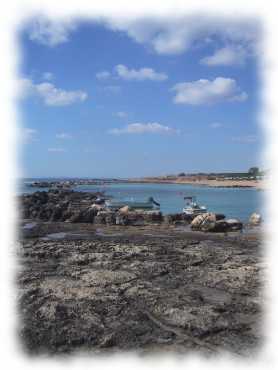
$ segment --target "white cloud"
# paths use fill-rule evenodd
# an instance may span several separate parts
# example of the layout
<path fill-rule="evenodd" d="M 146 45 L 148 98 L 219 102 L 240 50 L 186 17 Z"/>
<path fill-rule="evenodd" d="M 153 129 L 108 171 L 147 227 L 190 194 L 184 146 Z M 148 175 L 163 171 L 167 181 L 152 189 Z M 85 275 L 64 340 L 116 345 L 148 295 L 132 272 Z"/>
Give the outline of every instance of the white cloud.
<path fill-rule="evenodd" d="M 119 77 L 125 80 L 134 80 L 141 81 L 145 80 L 162 81 L 167 79 L 169 77 L 164 73 L 160 73 L 156 72 L 151 68 L 141 68 L 137 70 L 133 69 L 129 69 L 124 65 L 119 64 L 115 68 L 116 73 Z"/>
<path fill-rule="evenodd" d="M 117 112 L 116 111 L 115 116 L 116 116 L 120 118 L 126 118 L 128 115 L 128 113 L 121 111 Z"/>
<path fill-rule="evenodd" d="M 100 80 L 104 80 L 109 78 L 111 75 L 112 74 L 108 71 L 102 71 L 97 73 L 96 74 L 96 78 Z"/>
<path fill-rule="evenodd" d="M 138 43 L 145 45 L 149 47 L 159 54 L 167 54 L 169 55 L 178 54 L 186 51 L 198 43 L 207 43 L 207 39 L 214 43 L 215 35 L 225 43 L 239 43 L 246 47 L 251 47 L 254 51 L 257 47 L 260 28 L 257 22 L 251 19 L 232 20 L 228 20 L 224 17 L 201 16 L 200 14 L 195 16 L 155 17 L 150 18 L 142 17 L 102 17 L 103 25 L 112 30 L 117 31 L 126 32 L 129 37 Z M 71 20 L 55 21 L 44 18 L 32 22 L 29 31 L 29 36 L 31 40 L 50 46 L 55 46 L 68 41 L 70 35 L 76 28 L 76 22 Z"/>
<path fill-rule="evenodd" d="M 104 90 L 110 93 L 115 94 L 120 93 L 121 91 L 121 87 L 117 85 L 110 85 L 103 87 L 103 91 Z"/>
<path fill-rule="evenodd" d="M 247 100 L 248 98 L 248 94 L 246 92 L 242 92 L 230 98 L 230 101 L 235 102 L 243 102 Z"/>
<path fill-rule="evenodd" d="M 72 135 L 68 133 L 58 133 L 60 134 L 56 134 L 56 138 L 61 139 L 71 139 L 72 137 Z"/>
<path fill-rule="evenodd" d="M 230 21 L 222 17 L 210 17 L 198 15 L 199 16 L 188 16 L 160 18 L 136 18 L 130 19 L 124 18 L 114 18 L 106 19 L 106 26 L 113 30 L 126 32 L 130 38 L 141 44 L 151 47 L 156 53 L 172 55 L 184 52 L 201 40 L 204 44 L 208 40 L 214 40 L 216 35 L 224 42 L 241 43 L 246 46 L 256 47 L 258 37 L 259 29 L 258 23 L 252 20 L 245 19 L 234 21 Z"/>
<path fill-rule="evenodd" d="M 45 18 L 40 18 L 40 19 L 33 21 L 30 26 L 29 32 L 29 36 L 30 40 L 35 41 L 41 44 L 52 47 L 67 42 L 69 38 L 70 33 L 76 28 L 75 24 L 71 20 L 63 21 L 50 20 Z"/>
<path fill-rule="evenodd" d="M 44 101 L 45 105 L 56 106 L 63 106 L 72 104 L 76 102 L 81 102 L 87 99 L 87 94 L 83 91 L 79 90 L 73 91 L 69 91 L 58 88 L 56 88 L 53 84 L 46 82 L 36 85 L 36 90 L 39 96 L 41 96 Z"/>
<path fill-rule="evenodd" d="M 210 127 L 214 129 L 215 129 L 219 128 L 223 126 L 222 124 L 218 122 L 213 122 L 215 123 L 210 124 Z"/>
<path fill-rule="evenodd" d="M 53 80 L 54 78 L 54 77 L 53 73 L 49 72 L 44 72 L 42 75 L 43 79 L 49 81 Z"/>
<path fill-rule="evenodd" d="M 242 65 L 245 63 L 247 56 L 248 58 L 248 54 L 247 50 L 240 45 L 234 46 L 236 45 L 232 46 L 227 46 L 223 48 L 216 50 L 213 55 L 205 57 L 199 61 L 201 62 L 200 63 L 205 65 L 212 66 L 225 66 L 238 65 Z"/>
<path fill-rule="evenodd" d="M 116 128 L 109 131 L 107 131 L 111 134 L 117 135 L 126 134 L 142 134 L 147 133 L 162 134 L 169 133 L 167 134 L 174 133 L 178 133 L 178 131 L 174 129 L 167 126 L 162 125 L 158 123 L 135 123 L 127 125 L 123 128 Z"/>
<path fill-rule="evenodd" d="M 48 152 L 59 152 L 57 153 L 62 152 L 66 152 L 66 150 L 62 148 L 48 148 Z"/>
<path fill-rule="evenodd" d="M 21 138 L 23 142 L 24 143 L 28 143 L 35 140 L 36 136 L 38 132 L 36 129 L 27 128 L 23 128 L 22 130 L 22 134 Z"/>
<path fill-rule="evenodd" d="M 23 99 L 27 97 L 34 92 L 34 85 L 32 81 L 30 79 L 26 78 L 22 78 L 17 81 L 17 93 L 18 97 Z"/>
<path fill-rule="evenodd" d="M 253 143 L 257 141 L 257 136 L 255 135 L 248 135 L 244 136 L 232 137 L 232 141 L 242 143 Z"/>
<path fill-rule="evenodd" d="M 47 106 L 64 106 L 72 104 L 78 102 L 82 102 L 87 99 L 87 93 L 83 91 L 79 90 L 75 90 L 71 91 L 69 90 L 65 90 L 58 88 L 53 84 L 48 82 L 38 83 L 40 84 L 35 84 L 29 79 L 21 79 L 18 83 L 18 91 L 20 96 L 24 98 L 28 96 L 33 94 L 39 96 Z"/>
<path fill-rule="evenodd" d="M 221 77 L 218 77 L 213 80 L 201 79 L 196 81 L 188 82 L 184 82 L 176 84 L 171 90 L 175 92 L 176 94 L 173 101 L 177 104 L 185 104 L 196 105 L 211 104 L 218 103 L 224 101 L 243 101 L 247 99 L 247 94 L 241 91 L 234 79 Z"/>

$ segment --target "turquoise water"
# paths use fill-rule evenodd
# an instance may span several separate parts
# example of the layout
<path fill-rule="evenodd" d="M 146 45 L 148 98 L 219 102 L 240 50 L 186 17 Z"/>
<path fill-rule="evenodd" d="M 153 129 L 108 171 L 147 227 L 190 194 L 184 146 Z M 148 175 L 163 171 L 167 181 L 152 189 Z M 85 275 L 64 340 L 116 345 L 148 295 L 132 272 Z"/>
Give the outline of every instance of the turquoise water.
<path fill-rule="evenodd" d="M 213 188 L 201 186 L 182 184 L 128 184 L 111 184 L 99 186 L 97 185 L 83 185 L 77 186 L 74 190 L 90 192 L 101 191 L 105 191 L 106 196 L 111 196 L 117 200 L 127 200 L 144 201 L 151 196 L 161 205 L 161 211 L 166 214 L 181 212 L 184 205 L 184 196 L 197 196 L 198 203 L 207 207 L 209 211 L 224 214 L 230 218 L 238 218 L 246 223 L 252 212 L 263 213 L 262 204 L 263 206 L 263 191 L 259 191 L 251 188 Z M 28 193 L 40 190 L 48 190 L 42 189 L 27 187 L 25 181 L 20 188 L 19 193 Z"/>

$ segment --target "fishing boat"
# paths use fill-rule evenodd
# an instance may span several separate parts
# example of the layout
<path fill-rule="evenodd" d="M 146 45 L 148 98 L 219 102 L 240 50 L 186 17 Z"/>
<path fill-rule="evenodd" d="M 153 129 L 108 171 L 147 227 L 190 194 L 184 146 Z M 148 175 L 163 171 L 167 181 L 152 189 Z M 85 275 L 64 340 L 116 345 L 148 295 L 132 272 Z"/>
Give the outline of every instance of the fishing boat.
<path fill-rule="evenodd" d="M 106 207 L 112 210 L 117 210 L 123 207 L 127 206 L 131 209 L 151 210 L 160 208 L 160 204 L 157 202 L 151 197 L 146 201 L 145 202 L 131 201 L 107 200 L 105 203 Z"/>
<path fill-rule="evenodd" d="M 205 213 L 207 212 L 207 208 L 204 206 L 200 206 L 198 203 L 197 205 L 196 196 L 187 196 L 189 197 L 183 197 L 185 198 L 183 199 L 187 201 L 186 205 L 183 209 L 183 213 L 187 214 L 188 215 L 193 215 L 193 216 Z"/>

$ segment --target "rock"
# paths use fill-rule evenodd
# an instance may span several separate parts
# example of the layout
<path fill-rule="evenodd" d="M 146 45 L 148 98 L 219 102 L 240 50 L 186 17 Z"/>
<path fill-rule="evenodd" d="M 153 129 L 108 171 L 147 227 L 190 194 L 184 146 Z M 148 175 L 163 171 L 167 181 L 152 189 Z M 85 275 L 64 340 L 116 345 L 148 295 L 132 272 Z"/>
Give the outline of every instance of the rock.
<path fill-rule="evenodd" d="M 178 213 L 176 214 L 168 214 L 164 216 L 164 222 L 168 224 L 187 224 L 191 222 L 193 218 L 191 215 L 187 215 L 184 213 Z"/>
<path fill-rule="evenodd" d="M 211 231 L 216 232 L 227 232 L 229 228 L 229 227 L 228 223 L 224 220 L 220 220 L 216 221 L 214 229 Z"/>
<path fill-rule="evenodd" d="M 204 231 L 217 232 L 224 232 L 241 230 L 243 227 L 243 225 L 241 221 L 237 219 L 231 219 L 225 220 L 223 219 L 217 220 L 216 215 L 212 213 L 204 213 L 206 214 L 197 215 L 199 216 L 195 217 L 191 223 L 191 228 L 194 230 Z"/>
<path fill-rule="evenodd" d="M 222 220 L 216 221 L 215 226 L 214 228 L 209 231 L 216 232 L 222 232 L 237 231 L 242 229 L 243 227 L 243 226 L 242 222 L 236 219 L 230 219 L 226 220 Z"/>
<path fill-rule="evenodd" d="M 81 212 L 79 211 L 76 212 L 75 211 L 69 219 L 69 222 L 74 223 L 82 222 L 81 221 Z"/>
<path fill-rule="evenodd" d="M 215 227 L 216 221 L 216 217 L 214 213 L 203 213 L 205 214 L 201 214 L 195 217 L 191 223 L 191 227 L 193 230 L 208 231 L 212 231 Z"/>
<path fill-rule="evenodd" d="M 249 224 L 252 226 L 257 226 L 261 224 L 262 220 L 261 215 L 257 213 L 253 213 L 253 215 L 252 213 L 249 219 Z"/>
<path fill-rule="evenodd" d="M 93 207 L 89 207 L 81 213 L 81 222 L 89 223 L 93 223 L 94 222 L 94 218 L 96 215 L 98 211 Z"/>
<path fill-rule="evenodd" d="M 126 214 L 126 221 L 128 225 L 139 226 L 145 225 L 144 224 L 145 222 L 143 214 L 139 212 L 130 212 Z"/>
<path fill-rule="evenodd" d="M 47 192 L 45 191 L 40 191 L 30 194 L 19 196 L 21 207 L 21 213 L 24 218 L 29 218 L 47 221 L 54 221 L 56 222 L 69 220 L 72 218 L 71 222 L 92 222 L 94 214 L 97 213 L 87 209 L 95 202 L 100 193 L 93 193 L 77 192 L 70 190 L 64 190 L 52 189 Z"/>
<path fill-rule="evenodd" d="M 216 213 L 215 215 L 216 217 L 216 221 L 224 220 L 225 219 L 225 215 L 224 214 L 220 214 Z"/>
<path fill-rule="evenodd" d="M 172 224 L 177 226 L 182 225 L 186 225 L 190 224 L 193 219 L 193 217 L 184 213 L 178 213 L 176 214 L 168 214 L 163 217 L 164 222 L 167 224 Z"/>
<path fill-rule="evenodd" d="M 103 205 L 97 204 L 94 203 L 94 204 L 90 207 L 96 211 L 96 214 L 98 211 L 102 211 L 106 209 L 105 208 Z"/>
<path fill-rule="evenodd" d="M 182 214 L 180 213 L 178 214 L 171 214 L 165 215 L 164 220 L 166 223 L 171 224 L 175 223 L 177 221 L 181 221 L 182 219 Z"/>
<path fill-rule="evenodd" d="M 105 219 L 105 223 L 108 225 L 115 225 L 116 223 L 116 216 L 114 212 L 107 212 Z"/>
<path fill-rule="evenodd" d="M 116 270 L 118 271 L 104 270 L 99 270 L 97 271 L 91 271 L 81 276 L 81 279 L 86 283 L 91 285 L 89 286 L 98 286 L 105 287 L 109 285 L 114 285 L 112 284 L 118 285 L 123 284 L 135 279 L 136 275 L 132 273 L 126 271 Z"/>
<path fill-rule="evenodd" d="M 112 347 L 117 344 L 117 338 L 115 334 L 114 333 L 110 333 L 106 335 L 105 335 L 102 341 L 99 346 L 101 347 L 99 348 L 107 348 Z"/>
<path fill-rule="evenodd" d="M 176 232 L 172 227 L 147 227 L 142 229 L 122 228 L 121 233 L 93 236 L 89 239 L 34 240 L 23 240 L 16 248 L 21 257 L 17 275 L 18 305 L 21 320 L 19 330 L 20 339 L 25 351 L 35 356 L 44 356 L 90 352 L 107 355 L 107 349 L 114 353 L 125 351 L 154 354 L 160 352 L 187 354 L 191 351 L 196 351 L 196 355 L 205 354 L 216 355 L 224 351 L 238 356 L 248 352 L 254 356 L 260 350 L 264 335 L 263 317 L 265 302 L 261 287 L 267 265 L 263 259 L 259 238 L 250 240 L 241 235 L 236 238 L 216 237 L 210 234 L 194 237 Z M 69 225 L 58 225 L 52 222 L 52 230 L 45 224 L 37 223 L 43 233 L 69 231 Z M 78 224 L 70 229 L 79 230 Z"/>
<path fill-rule="evenodd" d="M 228 223 L 228 231 L 233 231 L 242 230 L 243 226 L 242 222 L 240 220 L 236 219 L 228 219 L 229 220 L 226 220 L 227 225 Z"/>
<path fill-rule="evenodd" d="M 159 223 L 163 221 L 162 213 L 158 211 L 130 211 L 126 213 L 121 212 L 117 212 L 115 216 L 115 221 L 116 225 L 121 225 L 125 226 L 126 225 L 141 226 L 148 223 Z"/>
<path fill-rule="evenodd" d="M 59 221 L 61 219 L 62 213 L 62 207 L 58 204 L 54 209 L 50 219 L 50 221 Z"/>
<path fill-rule="evenodd" d="M 154 222 L 154 223 L 158 222 L 158 223 L 163 221 L 162 213 L 160 211 L 156 211 L 156 210 L 154 211 L 144 211 L 139 213 L 143 218 L 145 222 Z"/>
<path fill-rule="evenodd" d="M 97 215 L 95 217 L 94 222 L 97 224 L 110 224 L 108 225 L 116 224 L 116 216 L 114 212 L 102 210 L 103 211 L 98 211 Z"/>
<path fill-rule="evenodd" d="M 115 221 L 116 225 L 121 225 L 123 226 L 128 225 L 128 218 L 126 214 L 122 214 L 118 213 L 117 215 L 116 213 L 116 217 Z"/>
<path fill-rule="evenodd" d="M 120 207 L 119 212 L 123 214 L 127 214 L 130 210 L 129 206 L 125 206 L 121 208 Z"/>

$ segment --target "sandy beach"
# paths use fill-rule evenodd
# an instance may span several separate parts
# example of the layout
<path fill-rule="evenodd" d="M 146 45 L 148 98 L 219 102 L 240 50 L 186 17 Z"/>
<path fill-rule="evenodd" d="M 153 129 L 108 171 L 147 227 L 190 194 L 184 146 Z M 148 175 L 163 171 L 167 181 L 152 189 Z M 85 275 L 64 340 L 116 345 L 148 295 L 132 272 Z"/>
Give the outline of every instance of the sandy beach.
<path fill-rule="evenodd" d="M 255 188 L 261 190 L 266 189 L 266 182 L 262 180 L 222 180 L 218 179 L 214 180 L 204 179 L 196 179 L 184 177 L 169 178 L 165 177 L 144 177 L 146 178 L 130 179 L 129 178 L 129 182 L 138 183 L 166 183 L 187 184 L 200 186 L 219 187 L 224 187 L 228 188 L 233 187 L 242 187 Z"/>

